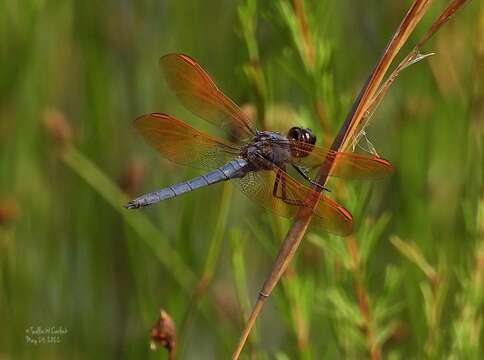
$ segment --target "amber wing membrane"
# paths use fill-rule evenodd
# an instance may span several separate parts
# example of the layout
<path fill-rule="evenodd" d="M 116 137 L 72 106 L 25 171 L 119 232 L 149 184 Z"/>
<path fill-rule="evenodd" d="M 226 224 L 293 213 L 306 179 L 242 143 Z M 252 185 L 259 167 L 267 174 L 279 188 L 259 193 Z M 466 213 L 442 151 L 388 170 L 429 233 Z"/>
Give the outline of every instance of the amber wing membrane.
<path fill-rule="evenodd" d="M 347 210 L 329 198 L 299 183 L 284 171 L 278 170 L 281 176 L 279 180 L 277 196 L 274 196 L 273 190 L 277 175 L 276 171 L 267 171 L 250 172 L 243 178 L 239 180 L 241 190 L 244 194 L 257 203 L 279 215 L 288 218 L 292 218 L 298 215 L 301 207 L 305 207 L 309 211 L 313 212 L 312 224 L 316 225 L 331 233 L 339 235 L 348 235 L 352 230 L 352 216 Z M 310 210 L 314 201 L 316 201 L 316 205 L 314 209 Z M 298 206 L 290 203 L 299 203 Z M 281 199 L 282 196 L 285 200 Z"/>
<path fill-rule="evenodd" d="M 204 169 L 213 169 L 221 166 L 234 159 L 238 154 L 238 150 L 236 146 L 224 140 L 220 139 L 199 131 L 187 124 L 169 115 L 157 113 L 141 116 L 135 120 L 134 125 L 148 143 L 158 150 L 164 157 L 176 163 Z"/>
<path fill-rule="evenodd" d="M 250 122 L 242 112 L 238 106 L 220 91 L 209 76 L 196 61 L 186 55 L 180 54 L 170 54 L 163 56 L 160 60 L 160 64 L 164 72 L 165 77 L 169 85 L 174 91 L 179 99 L 186 108 L 196 115 L 208 121 L 225 130 L 232 136 L 236 138 L 240 137 L 245 138 L 251 137 L 254 133 Z"/>
<path fill-rule="evenodd" d="M 356 153 L 342 152 L 336 152 L 331 150 L 327 150 L 316 146 L 309 146 L 306 144 L 294 144 L 293 146 L 298 152 L 306 154 L 306 157 L 293 158 L 292 162 L 297 165 L 310 169 L 319 168 L 327 159 L 333 161 L 333 166 L 330 172 L 331 176 L 355 179 L 377 179 L 382 178 L 391 174 L 394 168 L 389 161 L 375 156 L 368 156 Z"/>

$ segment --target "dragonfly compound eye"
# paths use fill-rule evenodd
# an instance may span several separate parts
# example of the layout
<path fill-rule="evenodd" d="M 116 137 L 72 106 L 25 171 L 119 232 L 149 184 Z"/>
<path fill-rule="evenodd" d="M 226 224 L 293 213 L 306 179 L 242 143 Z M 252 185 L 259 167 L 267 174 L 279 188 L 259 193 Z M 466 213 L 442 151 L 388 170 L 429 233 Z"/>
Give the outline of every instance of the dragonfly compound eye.
<path fill-rule="evenodd" d="M 307 129 L 302 130 L 304 139 L 304 142 L 308 144 L 315 145 L 316 141 L 316 137 L 313 133 L 311 129 L 307 128 Z"/>
<path fill-rule="evenodd" d="M 290 139 L 298 141 L 302 141 L 301 137 L 302 137 L 303 130 L 299 127 L 292 127 L 288 132 L 287 137 Z"/>
<path fill-rule="evenodd" d="M 292 145 L 291 150 L 292 156 L 299 158 L 308 156 L 312 149 L 316 141 L 316 138 L 310 129 L 303 129 L 299 127 L 292 127 L 288 132 L 287 137 L 292 140 L 295 140 L 295 143 Z"/>

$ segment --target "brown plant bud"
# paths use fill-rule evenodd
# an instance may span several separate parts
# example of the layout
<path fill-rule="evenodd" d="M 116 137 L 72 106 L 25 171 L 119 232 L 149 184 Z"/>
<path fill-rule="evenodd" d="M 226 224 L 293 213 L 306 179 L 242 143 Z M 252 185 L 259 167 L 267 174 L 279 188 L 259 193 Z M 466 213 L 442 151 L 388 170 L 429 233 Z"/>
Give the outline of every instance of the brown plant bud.
<path fill-rule="evenodd" d="M 250 125 L 254 126 L 257 116 L 257 110 L 255 106 L 249 103 L 247 103 L 241 106 L 241 110 L 243 114 L 250 123 Z"/>
<path fill-rule="evenodd" d="M 150 346 L 152 350 L 156 350 L 159 345 L 167 349 L 169 355 L 169 359 L 172 360 L 175 358 L 176 346 L 176 330 L 174 322 L 171 318 L 165 311 L 161 309 L 160 312 L 160 317 L 152 328 L 150 332 L 151 343 Z"/>
<path fill-rule="evenodd" d="M 127 194 L 132 196 L 139 193 L 141 183 L 145 173 L 145 164 L 142 160 L 138 159 L 132 159 L 128 164 L 121 175 L 120 184 L 121 189 Z"/>
<path fill-rule="evenodd" d="M 392 344 L 400 344 L 404 342 L 408 337 L 408 326 L 405 322 L 401 321 L 396 321 L 395 323 L 388 339 Z"/>
<path fill-rule="evenodd" d="M 241 108 L 241 112 L 243 117 L 248 123 L 248 125 L 254 128 L 255 122 L 257 115 L 257 111 L 255 107 L 251 104 L 244 104 Z M 242 133 L 240 127 L 230 126 L 229 131 L 229 139 L 236 143 L 242 140 L 245 134 Z"/>
<path fill-rule="evenodd" d="M 16 220 L 19 212 L 17 204 L 15 200 L 0 200 L 0 225 L 2 225 L 7 224 Z"/>
<path fill-rule="evenodd" d="M 54 142 L 62 146 L 66 146 L 71 144 L 73 136 L 72 129 L 65 118 L 63 113 L 56 109 L 49 109 L 44 111 L 43 118 L 43 123 L 46 129 Z"/>

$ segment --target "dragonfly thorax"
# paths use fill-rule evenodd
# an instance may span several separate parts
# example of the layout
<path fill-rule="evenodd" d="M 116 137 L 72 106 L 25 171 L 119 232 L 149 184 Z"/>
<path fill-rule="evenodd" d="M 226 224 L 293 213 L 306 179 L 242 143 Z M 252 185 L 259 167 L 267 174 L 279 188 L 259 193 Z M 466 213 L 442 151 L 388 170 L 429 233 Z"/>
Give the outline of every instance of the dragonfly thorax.
<path fill-rule="evenodd" d="M 290 141 L 284 136 L 275 132 L 265 131 L 259 131 L 249 144 L 246 145 L 241 149 L 240 156 L 248 161 L 258 170 L 270 170 L 276 165 L 282 167 L 290 161 L 291 157 Z"/>

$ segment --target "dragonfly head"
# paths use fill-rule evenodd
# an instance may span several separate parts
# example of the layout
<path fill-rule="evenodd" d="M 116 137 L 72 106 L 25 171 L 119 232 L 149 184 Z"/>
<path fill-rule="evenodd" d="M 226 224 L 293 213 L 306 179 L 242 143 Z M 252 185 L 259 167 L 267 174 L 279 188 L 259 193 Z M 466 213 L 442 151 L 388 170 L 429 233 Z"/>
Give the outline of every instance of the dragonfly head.
<path fill-rule="evenodd" d="M 303 157 L 308 156 L 312 149 L 312 145 L 315 145 L 316 141 L 316 137 L 313 133 L 311 129 L 307 128 L 306 129 L 299 127 L 292 127 L 287 134 L 287 139 L 294 140 L 297 145 L 293 146 L 291 150 L 293 156 L 299 158 Z"/>

